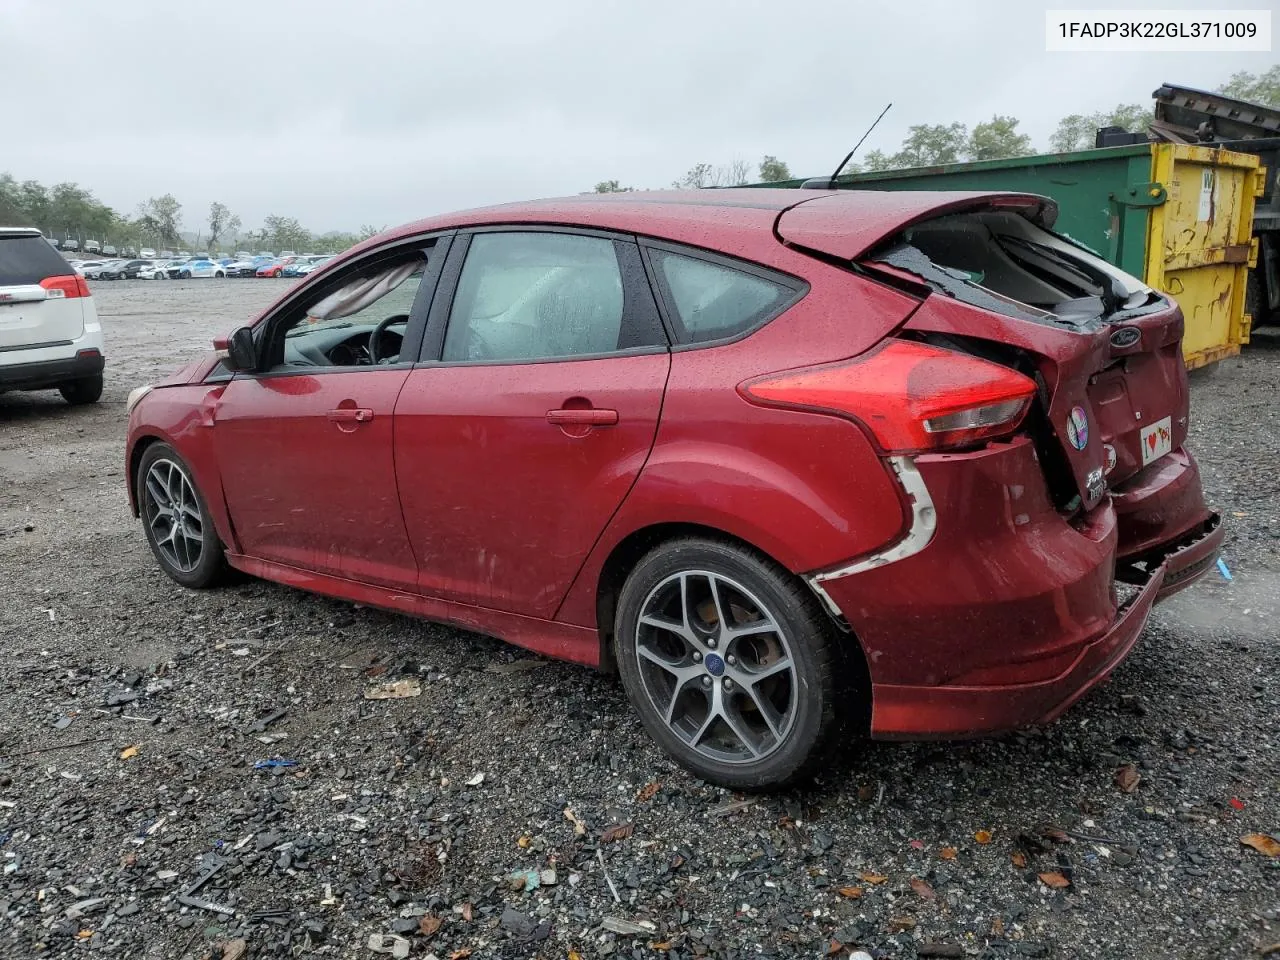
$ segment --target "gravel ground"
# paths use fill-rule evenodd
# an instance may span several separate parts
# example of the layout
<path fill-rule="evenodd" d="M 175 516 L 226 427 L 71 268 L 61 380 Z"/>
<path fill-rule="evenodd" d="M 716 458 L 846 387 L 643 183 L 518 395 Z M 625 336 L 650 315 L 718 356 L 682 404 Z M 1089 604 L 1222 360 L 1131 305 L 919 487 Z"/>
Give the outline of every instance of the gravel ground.
<path fill-rule="evenodd" d="M 1280 939 L 1280 863 L 1240 844 L 1245 833 L 1280 833 L 1277 608 L 1280 604 L 1280 432 L 1274 412 L 1280 341 L 1261 339 L 1243 357 L 1194 380 L 1194 441 L 1209 496 L 1228 516 L 1231 583 L 1217 574 L 1158 609 L 1137 649 L 1109 683 L 1048 728 L 967 744 L 874 744 L 840 757 L 809 790 L 747 799 L 698 783 L 665 759 L 637 726 L 616 679 L 531 657 L 495 641 L 250 580 L 215 592 L 184 592 L 159 572 L 127 507 L 121 469 L 127 390 L 174 366 L 283 290 L 283 281 L 212 281 L 95 284 L 110 350 L 106 396 L 96 407 L 71 410 L 54 394 L 0 396 L 0 908 L 0 956 L 93 954 L 138 958 L 238 957 L 241 937 L 251 958 L 318 955 L 377 959 L 369 935 L 402 934 L 412 957 L 846 957 L 854 949 L 879 957 L 1223 958 L 1256 956 Z M 366 688 L 410 675 L 422 686 L 416 699 L 365 700 Z"/>

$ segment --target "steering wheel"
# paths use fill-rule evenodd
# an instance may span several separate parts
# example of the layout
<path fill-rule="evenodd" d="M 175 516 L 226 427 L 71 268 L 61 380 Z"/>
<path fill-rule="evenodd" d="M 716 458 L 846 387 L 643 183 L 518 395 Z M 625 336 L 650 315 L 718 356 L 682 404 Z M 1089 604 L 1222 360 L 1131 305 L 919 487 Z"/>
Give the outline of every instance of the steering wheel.
<path fill-rule="evenodd" d="M 397 323 L 407 323 L 409 318 L 407 314 L 395 314 L 385 318 L 370 332 L 367 350 L 369 354 L 371 365 L 378 365 L 383 358 L 380 353 L 382 334 L 391 326 Z"/>

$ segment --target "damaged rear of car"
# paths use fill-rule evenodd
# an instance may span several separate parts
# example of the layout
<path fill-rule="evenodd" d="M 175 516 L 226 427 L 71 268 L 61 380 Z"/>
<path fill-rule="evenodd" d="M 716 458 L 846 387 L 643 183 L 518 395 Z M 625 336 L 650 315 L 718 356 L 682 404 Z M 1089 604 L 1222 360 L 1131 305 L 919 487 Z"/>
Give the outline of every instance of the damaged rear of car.
<path fill-rule="evenodd" d="M 1223 535 L 1219 517 L 1205 506 L 1196 462 L 1186 447 L 1190 399 L 1180 349 L 1183 321 L 1177 304 L 1050 229 L 1057 211 L 1051 201 L 1034 195 L 954 195 L 870 244 L 840 229 L 839 196 L 822 195 L 780 215 L 776 230 L 782 242 L 913 294 L 921 305 L 878 349 L 815 374 L 782 375 L 748 388 L 766 399 L 772 389 L 796 397 L 797 377 L 807 377 L 813 405 L 857 419 L 877 443 L 911 503 L 910 527 L 891 548 L 809 575 L 810 584 L 862 642 L 873 684 L 872 733 L 884 737 L 950 736 L 994 731 L 1054 718 L 1116 666 L 1136 641 L 1153 603 L 1190 584 L 1214 564 Z M 882 398 L 911 407 L 910 430 Z"/>

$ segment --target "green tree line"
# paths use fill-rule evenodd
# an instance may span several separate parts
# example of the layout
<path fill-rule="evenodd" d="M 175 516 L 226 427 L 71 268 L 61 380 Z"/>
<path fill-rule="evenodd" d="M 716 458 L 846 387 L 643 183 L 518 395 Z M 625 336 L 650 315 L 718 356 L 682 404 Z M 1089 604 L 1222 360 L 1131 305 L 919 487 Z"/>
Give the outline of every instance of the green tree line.
<path fill-rule="evenodd" d="M 120 213 L 97 199 L 93 192 L 70 181 L 49 186 L 34 180 L 17 181 L 10 173 L 0 173 L 0 225 L 35 226 L 55 240 L 94 240 L 123 249 L 192 247 L 213 252 L 246 245 L 257 249 L 339 252 L 379 232 L 380 228 L 365 224 L 359 231 L 315 233 L 304 227 L 294 218 L 275 215 L 266 217 L 259 229 L 241 233 L 242 219 L 221 202 L 212 202 L 207 215 L 193 233 L 184 229 L 183 206 L 171 193 L 151 198 L 139 204 L 132 215 Z"/>
<path fill-rule="evenodd" d="M 976 124 L 971 130 L 961 122 L 912 125 L 896 151 L 871 150 L 860 162 L 849 162 L 840 173 L 874 171 L 1023 156 L 1036 152 L 1030 137 L 1018 131 L 1019 120 L 1010 116 L 995 115 L 988 121 Z M 1098 128 L 1118 125 L 1132 132 L 1146 131 L 1154 118 L 1153 106 L 1136 103 L 1117 105 L 1113 110 L 1063 116 L 1049 139 L 1049 149 L 1058 153 L 1091 148 Z M 1224 95 L 1280 109 L 1280 64 L 1256 75 L 1244 70 L 1237 73 L 1218 89 Z M 750 167 L 739 160 L 725 165 L 698 163 L 671 186 L 680 189 L 742 185 L 752 182 Z M 754 182 L 778 182 L 792 178 L 787 164 L 767 155 L 756 168 Z M 627 191 L 615 179 L 597 183 L 594 190 L 601 193 Z"/>
<path fill-rule="evenodd" d="M 214 201 L 189 242 L 184 237 L 183 205 L 169 193 L 140 202 L 133 214 L 117 212 L 77 183 L 65 182 L 48 186 L 34 179 L 20 182 L 8 172 L 0 174 L 0 225 L 35 226 L 54 239 L 96 240 L 123 248 L 194 245 L 215 251 L 229 245 L 268 249 L 341 251 L 380 231 L 369 224 L 354 232 L 314 233 L 294 218 L 277 215 L 267 216 L 259 229 L 241 233 L 241 219 L 224 204 Z M 1018 131 L 1019 120 L 1010 116 L 996 115 L 970 129 L 962 123 L 912 125 L 897 151 L 872 150 L 859 162 L 847 164 L 845 171 L 880 170 L 1019 156 L 1035 152 L 1030 137 Z M 1118 104 L 1112 111 L 1063 116 L 1049 140 L 1053 151 L 1072 151 L 1092 146 L 1096 129 L 1110 125 L 1145 131 L 1152 119 L 1152 108 L 1138 104 Z M 700 162 L 672 184 L 687 189 L 789 180 L 792 176 L 787 163 L 767 154 L 755 166 L 739 159 L 719 165 Z M 1218 89 L 1227 96 L 1280 108 L 1280 68 L 1278 64 L 1259 74 L 1240 71 Z M 633 189 L 614 179 L 595 184 L 596 193 L 624 192 Z"/>

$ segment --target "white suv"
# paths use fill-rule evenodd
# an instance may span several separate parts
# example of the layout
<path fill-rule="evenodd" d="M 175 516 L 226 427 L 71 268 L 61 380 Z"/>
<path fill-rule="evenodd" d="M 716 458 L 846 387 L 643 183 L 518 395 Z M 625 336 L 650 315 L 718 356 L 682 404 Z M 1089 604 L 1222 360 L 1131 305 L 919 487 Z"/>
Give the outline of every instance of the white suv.
<path fill-rule="evenodd" d="M 58 389 L 70 404 L 95 403 L 102 394 L 104 359 L 101 327 L 88 284 L 57 251 L 51 248 L 38 229 L 0 227 L 0 391 Z"/>

